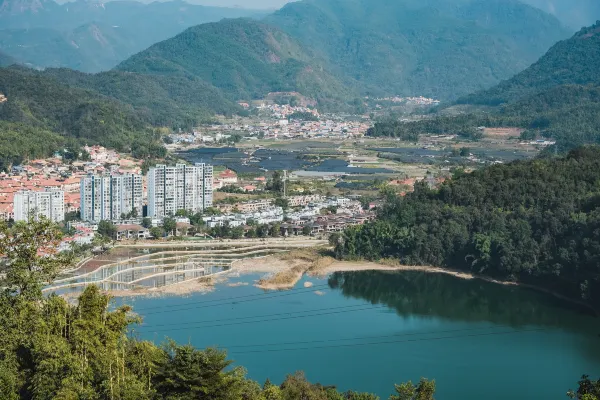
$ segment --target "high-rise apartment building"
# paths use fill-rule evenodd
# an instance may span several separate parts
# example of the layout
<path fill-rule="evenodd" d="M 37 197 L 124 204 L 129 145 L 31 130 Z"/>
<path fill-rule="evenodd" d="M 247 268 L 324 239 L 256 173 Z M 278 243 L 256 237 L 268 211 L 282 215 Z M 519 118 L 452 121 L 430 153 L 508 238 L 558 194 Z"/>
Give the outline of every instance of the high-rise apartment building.
<path fill-rule="evenodd" d="M 81 207 L 81 219 L 85 221 L 94 222 L 98 222 L 102 220 L 115 220 L 120 219 L 122 215 L 129 215 L 134 214 L 141 217 L 143 212 L 143 205 L 142 200 L 143 188 L 142 175 L 128 174 L 126 175 L 90 175 L 81 179 L 80 187 Z"/>
<path fill-rule="evenodd" d="M 22 191 L 15 193 L 14 200 L 14 217 L 15 221 L 27 221 L 31 215 L 37 220 L 41 215 L 55 222 L 60 222 L 64 221 L 65 216 L 64 195 L 64 191 L 50 190 L 40 192 L 28 191 Z"/>
<path fill-rule="evenodd" d="M 159 165 L 149 170 L 147 183 L 148 187 L 148 216 L 158 218 L 174 215 L 180 210 L 184 210 L 192 212 L 201 212 L 213 205 L 213 166 L 205 164 L 197 164 L 190 166 L 183 164 L 178 164 L 174 166 Z"/>

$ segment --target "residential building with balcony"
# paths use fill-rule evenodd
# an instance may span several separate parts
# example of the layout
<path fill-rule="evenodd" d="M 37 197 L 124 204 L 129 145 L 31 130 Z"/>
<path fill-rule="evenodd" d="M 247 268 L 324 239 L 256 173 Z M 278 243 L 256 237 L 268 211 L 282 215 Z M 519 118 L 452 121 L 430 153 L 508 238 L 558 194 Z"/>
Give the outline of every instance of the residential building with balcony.
<path fill-rule="evenodd" d="M 149 170 L 147 179 L 148 193 L 148 217 L 161 218 L 174 215 L 180 210 L 185 210 L 193 213 L 202 212 L 213 204 L 213 166 L 205 164 L 196 164 L 192 166 L 181 164 L 173 166 L 159 165 Z"/>
<path fill-rule="evenodd" d="M 80 205 L 81 219 L 85 221 L 94 222 L 98 222 L 102 220 L 118 220 L 124 215 L 132 215 L 142 216 L 143 210 L 142 196 L 143 192 L 142 175 L 132 174 L 124 175 L 89 175 L 81 179 L 80 188 Z"/>
<path fill-rule="evenodd" d="M 65 214 L 64 197 L 64 192 L 56 190 L 46 190 L 41 192 L 35 191 L 20 191 L 14 194 L 14 203 L 13 208 L 15 221 L 27 221 L 31 216 L 36 219 L 43 216 L 54 222 L 60 222 L 64 221 Z"/>

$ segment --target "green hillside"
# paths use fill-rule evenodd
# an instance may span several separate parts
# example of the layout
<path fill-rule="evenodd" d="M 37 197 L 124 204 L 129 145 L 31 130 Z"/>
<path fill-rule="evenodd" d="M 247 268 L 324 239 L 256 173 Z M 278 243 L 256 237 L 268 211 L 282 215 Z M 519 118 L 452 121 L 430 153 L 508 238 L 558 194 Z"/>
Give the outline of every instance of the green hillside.
<path fill-rule="evenodd" d="M 393 136 L 403 138 L 415 138 L 418 134 L 437 133 L 456 134 L 476 139 L 481 134 L 476 127 L 520 127 L 527 130 L 523 135 L 523 139 L 551 138 L 556 140 L 556 146 L 549 151 L 565 151 L 583 144 L 600 144 L 600 51 L 600 22 L 593 26 L 585 28 L 569 39 L 556 44 L 537 62 L 514 77 L 490 89 L 467 96 L 459 100 L 458 104 L 484 105 L 493 106 L 485 112 L 480 111 L 452 117 L 438 115 L 422 121 L 409 123 L 401 123 L 394 121 L 380 123 L 368 133 L 374 136 Z"/>
<path fill-rule="evenodd" d="M 600 147 L 578 148 L 565 157 L 514 163 L 483 168 L 468 174 L 459 174 L 436 190 L 430 190 L 425 183 L 416 184 L 415 191 L 404 198 L 390 195 L 390 202 L 380 212 L 375 222 L 347 229 L 337 243 L 336 252 L 338 256 L 351 259 L 364 258 L 371 260 L 394 258 L 407 265 L 430 265 L 449 268 L 526 283 L 530 282 L 575 299 L 580 299 L 596 306 L 600 305 L 600 270 L 598 260 L 600 214 L 598 209 L 600 158 Z"/>
<path fill-rule="evenodd" d="M 118 66 L 117 70 L 172 77 L 179 76 L 197 77 L 220 89 L 232 100 L 259 98 L 270 92 L 298 91 L 305 95 L 320 99 L 336 98 L 349 91 L 334 77 L 325 71 L 301 45 L 284 33 L 275 28 L 250 20 L 236 19 L 200 25 L 189 29 L 173 38 L 157 44 L 127 60 Z"/>
<path fill-rule="evenodd" d="M 202 121 L 209 119 L 215 114 L 231 115 L 239 112 L 241 108 L 236 104 L 225 98 L 219 90 L 198 78 L 183 76 L 170 76 L 138 74 L 121 71 L 113 71 L 95 74 L 88 74 L 66 69 L 50 69 L 43 72 L 43 76 L 49 76 L 67 85 L 91 90 L 133 106 L 138 116 L 152 125 L 187 128 L 192 127 Z"/>
<path fill-rule="evenodd" d="M 0 73 L 0 93 L 4 93 L 8 100 L 0 105 L 0 119 L 3 129 L 0 130 L 0 162 L 4 167 L 17 157 L 23 158 L 48 155 L 64 146 L 76 147 L 83 144 L 100 144 L 124 151 L 133 151 L 140 157 L 164 154 L 152 130 L 148 128 L 146 123 L 136 115 L 131 107 L 93 92 L 66 86 L 53 79 L 23 68 L 1 68 Z"/>
<path fill-rule="evenodd" d="M 583 29 L 570 38 L 554 45 L 547 53 L 531 66 L 515 76 L 488 90 L 479 92 L 461 99 L 458 103 L 495 105 L 515 101 L 519 99 L 560 85 L 573 84 L 577 85 L 600 84 L 600 36 L 600 21 L 594 25 Z"/>
<path fill-rule="evenodd" d="M 567 37 L 568 33 L 555 18 L 533 7 L 512 0 L 408 1 L 380 0 L 307 0 L 291 3 L 267 18 L 267 22 L 279 27 L 304 44 L 328 62 L 328 68 L 346 79 L 347 83 L 360 86 L 367 92 L 407 95 L 422 95 L 446 99 L 452 99 L 493 85 L 526 68 L 558 40 Z"/>

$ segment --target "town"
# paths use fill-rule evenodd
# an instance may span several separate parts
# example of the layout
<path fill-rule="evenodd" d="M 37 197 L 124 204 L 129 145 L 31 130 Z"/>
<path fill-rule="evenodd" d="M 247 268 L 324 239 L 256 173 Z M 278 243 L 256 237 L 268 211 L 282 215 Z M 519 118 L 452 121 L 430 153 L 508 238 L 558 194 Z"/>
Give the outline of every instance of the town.
<path fill-rule="evenodd" d="M 16 167 L 9 173 L 0 173 L 0 217 L 6 221 L 25 221 L 42 216 L 57 223 L 63 224 L 68 235 L 60 246 L 60 250 L 69 250 L 73 243 L 82 246 L 91 245 L 98 236 L 118 241 L 191 237 L 282 237 L 303 235 L 314 236 L 339 232 L 349 226 L 361 224 L 375 217 L 368 204 L 364 209 L 359 200 L 336 196 L 328 197 L 316 194 L 295 195 L 265 190 L 269 183 L 265 177 L 253 179 L 250 186 L 229 168 L 215 175 L 212 165 L 198 163 L 194 164 L 155 165 L 144 176 L 141 172 L 140 162 L 100 146 L 85 147 L 86 160 L 66 164 L 60 157 L 44 160 L 35 160 L 25 165 Z M 264 192 L 263 198 L 232 202 L 214 201 L 214 191 L 224 188 L 241 192 Z M 271 179 L 280 179 L 275 185 L 282 185 L 280 174 L 275 174 Z"/>

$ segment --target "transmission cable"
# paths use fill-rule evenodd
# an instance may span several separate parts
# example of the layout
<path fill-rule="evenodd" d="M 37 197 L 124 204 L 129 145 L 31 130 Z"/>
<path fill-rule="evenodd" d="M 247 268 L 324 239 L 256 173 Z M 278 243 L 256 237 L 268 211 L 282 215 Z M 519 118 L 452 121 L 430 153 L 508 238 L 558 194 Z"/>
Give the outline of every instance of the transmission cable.
<path fill-rule="evenodd" d="M 228 299 L 211 300 L 191 303 L 187 303 L 188 305 L 195 304 L 202 304 L 199 306 L 177 309 L 171 309 L 184 305 L 171 305 L 161 306 L 161 308 L 167 308 L 167 310 L 158 311 L 154 312 L 144 313 L 143 316 L 159 314 L 167 312 L 171 312 L 184 311 L 202 308 L 216 307 L 226 305 L 230 305 L 255 301 L 289 296 L 298 294 L 314 292 L 316 289 L 328 287 L 328 285 L 324 285 L 324 287 L 299 288 L 299 289 L 286 292 L 275 295 L 267 295 L 263 294 L 255 295 L 250 295 L 257 298 L 253 298 L 242 301 L 237 301 L 235 300 L 245 298 L 250 296 L 245 296 L 235 297 Z M 217 304 L 205 304 L 217 301 L 226 301 L 225 303 Z M 142 311 L 146 309 L 152 309 L 150 308 L 146 308 L 141 310 Z M 141 311 L 134 309 L 134 312 Z"/>
<path fill-rule="evenodd" d="M 499 335 L 507 335 L 525 333 L 546 331 L 549 329 L 533 329 L 529 330 L 496 332 L 486 333 L 451 336 L 436 337 L 434 338 L 421 338 L 393 341 L 358 343 L 322 346 L 302 347 L 278 349 L 266 349 L 243 351 L 238 352 L 234 351 L 229 354 L 243 354 L 258 353 L 273 352 L 296 351 L 301 351 L 332 348 L 340 348 L 364 346 L 414 342 L 427 341 L 433 341 L 471 337 L 479 337 Z"/>
<path fill-rule="evenodd" d="M 370 305 L 364 308 L 341 311 L 334 311 L 317 314 L 301 316 L 295 316 L 276 318 L 267 319 L 252 321 L 245 321 L 211 325 L 192 327 L 183 329 L 208 328 L 239 325 L 267 322 L 276 321 L 295 319 L 305 318 L 318 316 L 339 314 L 343 313 L 359 311 L 365 311 L 369 310 L 378 309 L 389 308 L 383 305 L 374 307 Z M 146 331 L 142 330 L 142 332 L 156 332 L 173 331 L 173 329 L 161 329 L 157 330 L 152 330 Z"/>
<path fill-rule="evenodd" d="M 237 321 L 246 319 L 263 318 L 281 316 L 289 316 L 294 314 L 298 314 L 318 312 L 328 311 L 352 308 L 361 307 L 365 307 L 365 304 L 357 304 L 353 305 L 307 310 L 293 311 L 280 313 L 239 317 L 223 319 L 219 319 L 195 321 L 190 321 L 181 323 L 169 324 L 153 324 L 147 325 L 143 323 L 139 326 L 143 328 L 150 328 L 167 326 L 171 327 L 180 326 L 184 326 L 198 324 L 220 322 L 233 321 Z"/>

